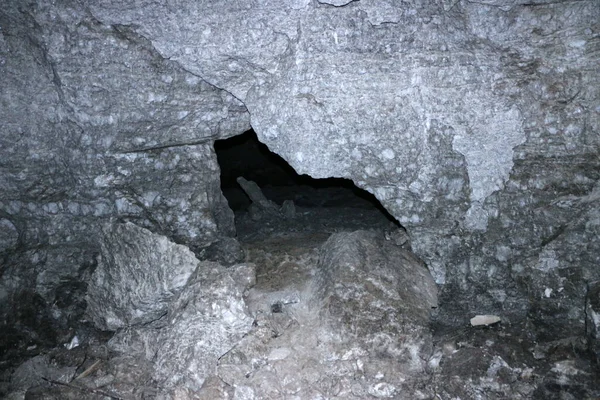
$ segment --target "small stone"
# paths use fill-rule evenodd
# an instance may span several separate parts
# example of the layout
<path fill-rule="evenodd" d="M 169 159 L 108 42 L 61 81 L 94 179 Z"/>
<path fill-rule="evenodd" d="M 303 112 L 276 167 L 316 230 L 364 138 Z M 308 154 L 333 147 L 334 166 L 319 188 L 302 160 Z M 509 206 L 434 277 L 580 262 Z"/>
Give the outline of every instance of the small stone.
<path fill-rule="evenodd" d="M 501 321 L 501 318 L 497 316 L 493 315 L 478 315 L 472 318 L 471 318 L 470 322 L 472 326 L 488 326 L 494 324 L 495 324 Z"/>

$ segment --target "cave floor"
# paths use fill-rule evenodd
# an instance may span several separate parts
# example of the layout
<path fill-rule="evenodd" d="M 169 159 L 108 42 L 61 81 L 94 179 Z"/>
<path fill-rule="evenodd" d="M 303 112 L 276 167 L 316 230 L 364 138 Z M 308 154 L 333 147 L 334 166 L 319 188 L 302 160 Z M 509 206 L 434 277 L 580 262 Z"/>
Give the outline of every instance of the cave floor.
<path fill-rule="evenodd" d="M 318 207 L 314 208 L 297 208 L 294 219 L 269 216 L 256 220 L 245 212 L 235 213 L 238 238 L 246 254 L 245 262 L 255 264 L 257 282 L 244 296 L 249 312 L 255 321 L 253 328 L 238 345 L 219 360 L 215 376 L 207 379 L 200 394 L 179 398 L 209 399 L 250 398 L 287 399 L 349 399 L 372 398 L 415 399 L 600 399 L 600 376 L 586 351 L 586 343 L 579 337 L 548 343 L 534 343 L 524 327 L 500 323 L 485 327 L 448 327 L 431 325 L 426 336 L 430 343 L 419 356 L 425 367 L 393 391 L 384 385 L 367 387 L 367 371 L 354 364 L 339 372 L 339 379 L 333 380 L 323 372 L 321 339 L 324 327 L 301 303 L 315 275 L 322 246 L 332 234 L 345 231 L 366 230 L 393 232 L 400 229 L 378 210 L 348 207 Z M 25 392 L 13 393 L 13 399 L 139 399 L 170 398 L 159 396 L 161 388 L 153 387 L 151 364 L 130 354 L 114 354 L 106 350 L 106 338 L 83 343 L 71 350 L 59 347 L 26 361 L 15 372 L 6 370 L 0 378 L 0 394 L 5 394 L 14 379 L 31 379 L 32 387 Z M 258 397 L 239 397 L 234 388 L 246 387 L 263 394 Z M 66 373 L 81 377 L 67 385 L 58 384 Z M 100 332 L 87 336 L 100 338 Z M 46 381 L 37 380 L 42 373 Z"/>
<path fill-rule="evenodd" d="M 444 326 L 431 323 L 432 347 L 422 358 L 427 360 L 427 367 L 423 372 L 421 378 L 411 383 L 412 395 L 397 395 L 390 398 L 482 399 L 600 399 L 600 374 L 587 351 L 585 340 L 578 336 L 564 340 L 546 343 L 536 343 L 528 333 L 525 325 L 512 325 L 501 322 L 490 326 Z M 317 329 L 310 317 L 299 312 L 285 312 L 286 304 L 295 305 L 315 272 L 321 246 L 335 232 L 368 229 L 390 232 L 399 228 L 377 210 L 356 208 L 300 208 L 295 219 L 268 218 L 263 221 L 255 221 L 246 213 L 236 213 L 238 237 L 246 253 L 246 261 L 256 265 L 256 284 L 247 297 L 247 303 L 254 316 L 262 315 L 273 334 L 272 339 L 262 342 L 261 350 L 265 357 L 282 348 L 294 348 L 301 342 L 301 347 L 316 340 L 311 333 Z M 259 307 L 266 297 L 270 302 L 271 310 Z M 303 368 L 306 360 L 296 359 L 295 365 Z M 324 398 L 345 398 L 333 396 Z"/>

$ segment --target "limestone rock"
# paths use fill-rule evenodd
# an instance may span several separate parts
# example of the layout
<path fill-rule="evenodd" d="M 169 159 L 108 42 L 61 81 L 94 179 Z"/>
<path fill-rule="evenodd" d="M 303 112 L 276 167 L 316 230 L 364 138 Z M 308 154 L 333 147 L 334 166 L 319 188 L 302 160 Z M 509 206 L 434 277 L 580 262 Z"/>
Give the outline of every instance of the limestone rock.
<path fill-rule="evenodd" d="M 589 349 L 595 358 L 596 365 L 600 365 L 600 282 L 593 282 L 590 286 L 587 293 L 586 316 L 586 331 Z"/>
<path fill-rule="evenodd" d="M 252 112 L 252 125 L 259 138 L 298 171 L 316 177 L 346 177 L 373 193 L 410 233 L 413 249 L 429 266 L 448 299 L 464 294 L 450 316 L 439 315 L 449 323 L 483 305 L 490 314 L 511 307 L 515 318 L 524 319 L 528 316 L 527 298 L 538 296 L 510 278 L 512 266 L 524 267 L 543 244 L 579 214 L 576 209 L 560 206 L 563 196 L 585 197 L 592 191 L 600 168 L 598 153 L 600 121 L 597 103 L 600 87 L 594 50 L 597 43 L 596 27 L 600 12 L 595 1 L 540 3 L 533 7 L 522 2 L 388 2 L 298 1 L 246 3 L 184 2 L 175 18 L 169 17 L 173 11 L 166 4 L 144 1 L 134 8 L 112 0 L 87 2 L 92 14 L 103 23 L 133 26 L 152 42 L 157 52 L 234 94 Z M 586 264 L 582 276 L 594 268 Z M 583 240 L 589 242 L 594 238 L 588 233 Z"/>
<path fill-rule="evenodd" d="M 547 340 L 585 331 L 585 288 L 599 278 L 598 226 L 600 93 L 597 53 L 600 10 L 596 1 L 428 1 L 418 2 L 322 0 L 179 2 L 96 0 L 54 2 L 7 0 L 0 11 L 0 205 L 0 248 L 12 256 L 2 267 L 0 298 L 8 298 L 13 286 L 36 288 L 50 305 L 60 282 L 84 280 L 79 267 L 90 264 L 97 250 L 97 227 L 114 217 L 130 221 L 201 251 L 224 235 L 233 236 L 233 216 L 221 195 L 212 141 L 246 131 L 251 123 L 259 138 L 300 172 L 316 177 L 345 177 L 373 193 L 408 231 L 414 252 L 426 262 L 440 288 L 440 322 L 463 325 L 474 310 L 529 324 L 538 340 Z M 26 249 L 13 257 L 14 246 Z"/>
<path fill-rule="evenodd" d="M 487 326 L 495 324 L 501 321 L 501 318 L 495 315 L 476 315 L 476 316 L 470 319 L 470 322 L 471 326 Z"/>
<path fill-rule="evenodd" d="M 254 270 L 246 265 L 234 266 L 228 269 L 215 263 L 206 262 L 198 269 L 189 284 L 170 306 L 167 324 L 160 334 L 155 361 L 155 377 L 163 389 L 185 388 L 194 391 L 199 391 L 207 378 L 216 372 L 217 360 L 231 349 L 251 328 L 253 320 L 247 313 L 243 295 L 244 291 L 253 280 Z M 240 279 L 240 275 L 246 275 L 246 279 Z M 231 277 L 236 274 L 236 279 Z"/>
<path fill-rule="evenodd" d="M 109 224 L 104 227 L 101 242 L 101 251 L 98 264 L 89 284 L 87 296 L 87 313 L 89 317 L 98 328 L 104 330 L 113 330 L 134 325 L 146 324 L 162 317 L 166 314 L 170 303 L 185 286 L 199 264 L 193 253 L 184 246 L 175 244 L 166 237 L 152 233 L 131 223 L 124 224 Z"/>
<path fill-rule="evenodd" d="M 420 380 L 424 375 L 426 361 L 418 355 L 430 352 L 432 344 L 428 326 L 431 308 L 437 305 L 437 287 L 428 270 L 416 257 L 395 243 L 384 238 L 383 232 L 358 231 L 333 234 L 321 248 L 317 269 L 312 273 L 301 273 L 302 268 L 284 270 L 268 284 L 264 282 L 251 290 L 247 297 L 248 305 L 255 319 L 255 328 L 218 361 L 217 375 L 235 390 L 234 398 L 256 399 L 293 397 L 302 398 L 326 397 L 352 399 L 363 399 L 372 396 L 380 398 L 414 398 L 415 393 L 425 396 L 428 390 L 420 391 Z"/>
<path fill-rule="evenodd" d="M 0 165 L 0 217 L 13 221 L 25 246 L 82 244 L 80 239 L 96 235 L 94 227 L 113 217 L 117 216 L 191 245 L 205 246 L 221 235 L 233 234 L 233 216 L 220 192 L 217 165 L 212 145 L 214 139 L 240 133 L 249 128 L 249 117 L 245 106 L 233 97 L 157 54 L 147 40 L 127 27 L 103 25 L 75 3 L 69 2 L 58 8 L 44 1 L 24 6 L 17 0 L 4 3 L 1 19 L 0 58 L 3 78 L 0 88 L 3 106 L 0 110 L 2 161 Z"/>

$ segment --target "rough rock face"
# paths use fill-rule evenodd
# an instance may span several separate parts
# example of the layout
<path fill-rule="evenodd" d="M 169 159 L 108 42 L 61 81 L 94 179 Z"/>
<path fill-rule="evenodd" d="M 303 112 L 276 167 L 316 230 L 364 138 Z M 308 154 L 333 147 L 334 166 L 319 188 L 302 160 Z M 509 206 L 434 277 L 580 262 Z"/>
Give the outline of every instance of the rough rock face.
<path fill-rule="evenodd" d="M 249 315 L 242 295 L 255 282 L 254 267 L 242 264 L 226 268 L 214 262 L 199 262 L 198 267 L 183 290 L 168 303 L 164 318 L 144 324 L 138 324 L 118 331 L 109 343 L 109 348 L 119 354 L 130 355 L 144 359 L 152 365 L 152 373 L 156 388 L 164 395 L 186 389 L 194 393 L 198 392 L 206 379 L 215 373 L 218 359 L 234 347 L 251 328 L 253 320 Z"/>
<path fill-rule="evenodd" d="M 211 376 L 216 370 L 217 360 L 230 350 L 250 331 L 253 321 L 247 312 L 245 303 L 242 297 L 249 285 L 254 282 L 254 269 L 245 265 L 235 266 L 228 270 L 217 264 L 207 264 L 199 268 L 196 275 L 170 308 L 167 326 L 161 333 L 158 342 L 155 364 L 156 371 L 155 375 L 160 387 L 166 390 L 176 387 L 199 391 L 207 377 Z"/>
<path fill-rule="evenodd" d="M 577 203 L 590 193 L 599 176 L 599 77 L 597 62 L 599 8 L 595 1 L 543 3 L 451 2 L 393 3 L 384 0 L 368 2 L 187 2 L 175 7 L 145 1 L 134 7 L 109 0 L 89 3 L 90 12 L 103 23 L 132 26 L 152 43 L 158 52 L 240 98 L 252 114 L 252 125 L 258 137 L 299 171 L 316 177 L 344 176 L 372 192 L 411 233 L 416 251 L 425 259 L 450 297 L 458 289 L 466 292 L 454 311 L 467 318 L 468 311 L 485 312 L 508 310 L 514 320 L 567 304 L 560 299 L 547 297 L 544 304 L 527 305 L 526 300 L 543 294 L 522 281 L 537 280 L 537 265 L 559 265 L 558 274 L 570 275 L 575 292 L 584 290 L 588 275 L 596 275 L 597 259 L 581 264 L 546 247 L 556 239 L 565 244 L 564 254 L 580 253 L 576 243 L 595 241 L 596 232 L 577 233 L 567 227 L 583 213 L 580 207 L 565 207 L 565 200 Z M 581 301 L 577 313 L 569 313 L 565 324 L 584 329 Z M 556 291 L 563 287 L 556 276 L 546 282 Z"/>
<path fill-rule="evenodd" d="M 586 328 L 589 348 L 597 364 L 600 365 L 600 282 L 595 282 L 591 284 L 587 293 L 586 316 Z"/>
<path fill-rule="evenodd" d="M 2 239 L 3 248 L 18 238 L 21 245 L 54 245 L 80 241 L 108 217 L 122 217 L 191 245 L 204 245 L 220 234 L 231 234 L 233 227 L 232 215 L 220 193 L 216 160 L 212 148 L 212 140 L 243 132 L 249 127 L 247 109 L 235 98 L 159 55 L 148 41 L 127 27 L 102 24 L 75 3 L 63 3 L 61 7 L 43 3 L 7 2 L 0 14 L 0 55 L 2 72 L 1 93 L 3 106 L 0 110 L 2 159 L 0 207 L 3 226 L 11 223 L 18 233 Z"/>
<path fill-rule="evenodd" d="M 218 358 L 231 349 L 249 330 L 253 321 L 248 314 L 242 295 L 255 280 L 254 267 L 243 264 L 226 268 L 216 263 L 199 261 L 187 247 L 173 243 L 166 237 L 128 223 L 104 226 L 98 265 L 91 277 L 87 294 L 87 315 L 98 329 L 118 331 L 108 344 L 111 350 L 123 355 L 144 358 L 151 363 L 156 385 L 165 393 L 174 388 L 180 387 L 198 391 L 207 377 L 214 373 Z"/>
<path fill-rule="evenodd" d="M 219 170 L 212 146 L 212 140 L 244 132 L 249 126 L 249 114 L 240 101 L 159 55 L 148 41 L 127 27 L 102 24 L 75 2 L 54 3 L 9 1 L 3 3 L 0 13 L 0 212 L 0 315 L 10 315 L 21 297 L 30 298 L 22 289 L 33 290 L 39 298 L 34 308 L 53 315 L 63 327 L 81 315 L 81 307 L 65 293 L 65 288 L 84 284 L 99 250 L 98 235 L 103 222 L 115 218 L 132 221 L 155 232 L 164 234 L 199 251 L 221 236 L 233 234 L 233 215 L 219 189 Z M 46 332 L 53 332 L 47 324 L 32 324 L 32 341 L 40 343 Z"/>
<path fill-rule="evenodd" d="M 432 277 L 419 260 L 390 240 L 385 240 L 382 232 L 368 231 L 334 233 L 321 247 L 318 265 L 297 261 L 289 256 L 285 258 L 289 266 L 250 290 L 247 299 L 248 305 L 256 321 L 254 329 L 233 349 L 219 360 L 217 376 L 233 389 L 234 399 L 318 398 L 363 399 L 371 397 L 409 399 L 431 395 L 418 383 L 426 380 L 426 362 L 432 348 L 431 335 L 428 327 L 431 308 L 437 305 L 437 288 Z"/>
<path fill-rule="evenodd" d="M 100 226 L 109 219 L 127 220 L 201 252 L 224 235 L 233 235 L 233 217 L 220 191 L 213 141 L 246 131 L 251 125 L 261 140 L 299 171 L 315 177 L 346 177 L 373 193 L 408 231 L 415 252 L 426 261 L 441 288 L 439 322 L 460 326 L 475 314 L 499 314 L 506 323 L 525 321 L 524 329 L 542 341 L 584 335 L 592 300 L 586 299 L 589 283 L 600 280 L 600 72 L 598 68 L 600 10 L 597 1 L 449 0 L 416 2 L 323 0 L 192 1 L 171 2 L 103 0 L 31 1 L 5 0 L 0 13 L 0 316 L 4 319 L 21 298 L 35 298 L 36 317 L 23 319 L 35 343 L 57 343 L 61 337 L 39 337 L 42 327 L 79 318 L 82 306 L 64 292 L 82 292 L 100 248 L 97 238 Z M 7 349 L 15 344 L 4 337 Z"/>
<path fill-rule="evenodd" d="M 166 237 L 152 233 L 131 223 L 114 225 L 108 224 L 104 227 L 98 264 L 88 284 L 87 299 L 87 315 L 99 329 L 115 331 L 120 328 L 150 323 L 166 315 L 169 304 L 179 294 L 199 265 L 199 261 L 187 247 L 170 242 Z"/>

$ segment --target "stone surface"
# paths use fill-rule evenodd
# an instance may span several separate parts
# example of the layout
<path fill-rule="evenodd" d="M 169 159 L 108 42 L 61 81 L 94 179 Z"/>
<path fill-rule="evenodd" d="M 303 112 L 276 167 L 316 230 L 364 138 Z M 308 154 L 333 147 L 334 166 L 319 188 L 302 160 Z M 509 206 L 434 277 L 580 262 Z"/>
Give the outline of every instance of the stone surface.
<path fill-rule="evenodd" d="M 96 227 L 108 218 L 119 217 L 191 245 L 204 246 L 211 243 L 216 236 L 233 234 L 233 216 L 219 190 L 218 168 L 212 147 L 212 140 L 246 131 L 249 126 L 249 117 L 244 105 L 227 93 L 212 86 L 175 63 L 161 58 L 148 41 L 127 27 L 103 25 L 75 2 L 65 2 L 59 7 L 44 2 L 23 4 L 18 1 L 5 2 L 0 18 L 0 68 L 4 78 L 0 85 L 3 106 L 0 110 L 2 160 L 0 164 L 0 214 L 3 225 L 13 224 L 25 246 L 61 246 L 72 243 L 81 248 L 94 246 L 86 238 L 97 233 Z M 14 233 L 8 232 L 10 238 L 1 242 L 14 242 Z"/>
<path fill-rule="evenodd" d="M 493 327 L 463 329 L 434 335 L 434 339 L 437 343 L 428 364 L 432 375 L 431 385 L 438 399 L 449 400 L 458 398 L 467 399 L 595 399 L 600 393 L 600 386 L 597 379 L 597 370 L 589 358 L 583 358 L 577 355 L 585 351 L 585 343 L 581 340 L 554 341 L 546 347 L 537 345 L 521 332 L 501 323 Z"/>
<path fill-rule="evenodd" d="M 167 315 L 162 319 L 149 324 L 135 326 L 118 331 L 109 343 L 109 348 L 118 354 L 136 356 L 152 364 L 153 378 L 158 392 L 165 396 L 184 396 L 184 392 L 198 393 L 204 385 L 204 381 L 214 374 L 219 358 L 229 351 L 251 328 L 253 320 L 248 314 L 243 296 L 246 290 L 254 284 L 255 272 L 253 265 L 241 264 L 226 268 L 214 262 L 202 262 L 191 277 L 183 290 L 168 304 Z"/>
<path fill-rule="evenodd" d="M 591 283 L 587 292 L 586 307 L 586 331 L 589 349 L 599 369 L 600 369 L 600 282 L 596 281 L 596 282 Z"/>
<path fill-rule="evenodd" d="M 385 207 L 410 231 L 416 253 L 425 259 L 450 298 L 461 284 L 474 288 L 449 320 L 469 311 L 492 313 L 518 305 L 534 293 L 522 291 L 511 276 L 511 265 L 531 264 L 530 259 L 543 255 L 542 245 L 579 212 L 560 207 L 563 196 L 586 197 L 599 177 L 599 76 L 595 54 L 599 39 L 596 30 L 600 12 L 595 1 L 541 3 L 535 6 L 515 1 L 500 8 L 496 3 L 458 1 L 391 4 L 386 1 L 352 2 L 340 7 L 311 2 L 212 3 L 185 3 L 176 11 L 155 2 L 143 2 L 137 7 L 125 7 L 123 3 L 106 0 L 88 3 L 94 16 L 105 23 L 135 25 L 160 53 L 241 99 L 252 114 L 252 125 L 260 140 L 287 160 L 298 171 L 316 177 L 345 176 L 375 194 Z M 525 318 L 527 306 L 515 309 L 513 318 Z M 586 282 L 577 281 L 573 284 L 582 292 Z M 587 233 L 582 240 L 590 242 L 596 237 Z M 588 270 L 591 265 L 573 267 Z"/>
<path fill-rule="evenodd" d="M 199 261 L 187 247 L 173 243 L 166 237 L 152 233 L 131 223 L 124 224 L 108 224 L 103 229 L 103 235 L 100 239 L 101 247 L 98 263 L 89 283 L 87 294 L 87 315 L 98 329 L 114 331 L 121 328 L 147 324 L 164 317 L 172 300 L 186 287 L 188 281 L 199 265 Z"/>
<path fill-rule="evenodd" d="M 431 308 L 437 305 L 437 286 L 425 267 L 416 257 L 393 242 L 385 239 L 382 231 L 357 231 L 334 234 L 320 247 L 318 263 L 312 263 L 310 254 L 299 254 L 301 244 L 289 250 L 293 253 L 282 256 L 270 255 L 264 260 L 275 264 L 271 267 L 264 265 L 255 287 L 250 290 L 247 298 L 248 306 L 255 320 L 255 327 L 237 346 L 219 360 L 217 376 L 235 389 L 234 398 L 253 399 L 274 398 L 329 398 L 362 399 L 371 396 L 378 398 L 414 398 L 415 393 L 425 396 L 429 392 L 417 384 L 425 375 L 426 363 L 423 355 L 431 351 L 432 344 L 428 324 Z"/>
<path fill-rule="evenodd" d="M 198 253 L 220 239 L 234 234 L 233 215 L 220 191 L 218 166 L 212 145 L 213 140 L 241 133 L 249 128 L 249 115 L 244 105 L 228 93 L 213 86 L 173 62 L 163 59 L 144 38 L 127 27 L 102 24 L 76 2 L 65 2 L 59 7 L 50 2 L 30 3 L 6 1 L 0 12 L 0 131 L 0 298 L 0 314 L 14 322 L 15 299 L 20 299 L 22 288 L 33 288 L 43 299 L 29 306 L 53 317 L 53 324 L 65 327 L 80 317 L 78 300 L 56 307 L 55 299 L 61 296 L 65 283 L 76 285 L 86 280 L 99 250 L 99 227 L 107 221 L 116 218 L 130 221 L 190 246 Z M 43 333 L 28 330 L 18 334 L 20 349 L 39 342 Z M 15 348 L 10 339 L 7 348 Z"/>
<path fill-rule="evenodd" d="M 600 155 L 600 74 L 598 62 L 600 8 L 596 0 L 568 1 L 429 1 L 415 2 L 322 0 L 179 2 L 93 0 L 56 2 L 7 0 L 0 11 L 0 315 L 11 333 L 3 338 L 2 349 L 56 345 L 68 336 L 64 327 L 81 319 L 81 303 L 69 293 L 83 292 L 99 251 L 99 229 L 107 220 L 129 221 L 191 248 L 197 255 L 210 254 L 229 263 L 240 258 L 218 255 L 225 236 L 233 236 L 233 216 L 221 193 L 213 141 L 253 128 L 260 139 L 299 172 L 316 177 L 346 177 L 375 195 L 389 212 L 406 228 L 413 251 L 426 262 L 440 288 L 437 322 L 455 327 L 465 326 L 473 315 L 498 315 L 503 323 L 516 325 L 542 343 L 589 337 L 589 284 L 600 280 Z M 555 358 L 556 382 L 573 371 L 588 371 Z M 516 367 L 504 356 L 489 361 L 512 378 Z M 389 395 L 393 387 L 373 384 L 368 395 Z"/>
<path fill-rule="evenodd" d="M 217 264 L 206 264 L 199 268 L 192 281 L 170 306 L 167 326 L 160 333 L 155 360 L 155 378 L 163 389 L 183 388 L 198 392 L 207 378 L 215 372 L 218 359 L 230 350 L 251 328 L 253 320 L 247 313 L 245 303 L 242 296 L 249 283 L 253 281 L 254 271 L 243 266 L 234 266 L 229 270 Z M 234 279 L 230 274 L 238 271 L 247 276 L 247 279 Z"/>

